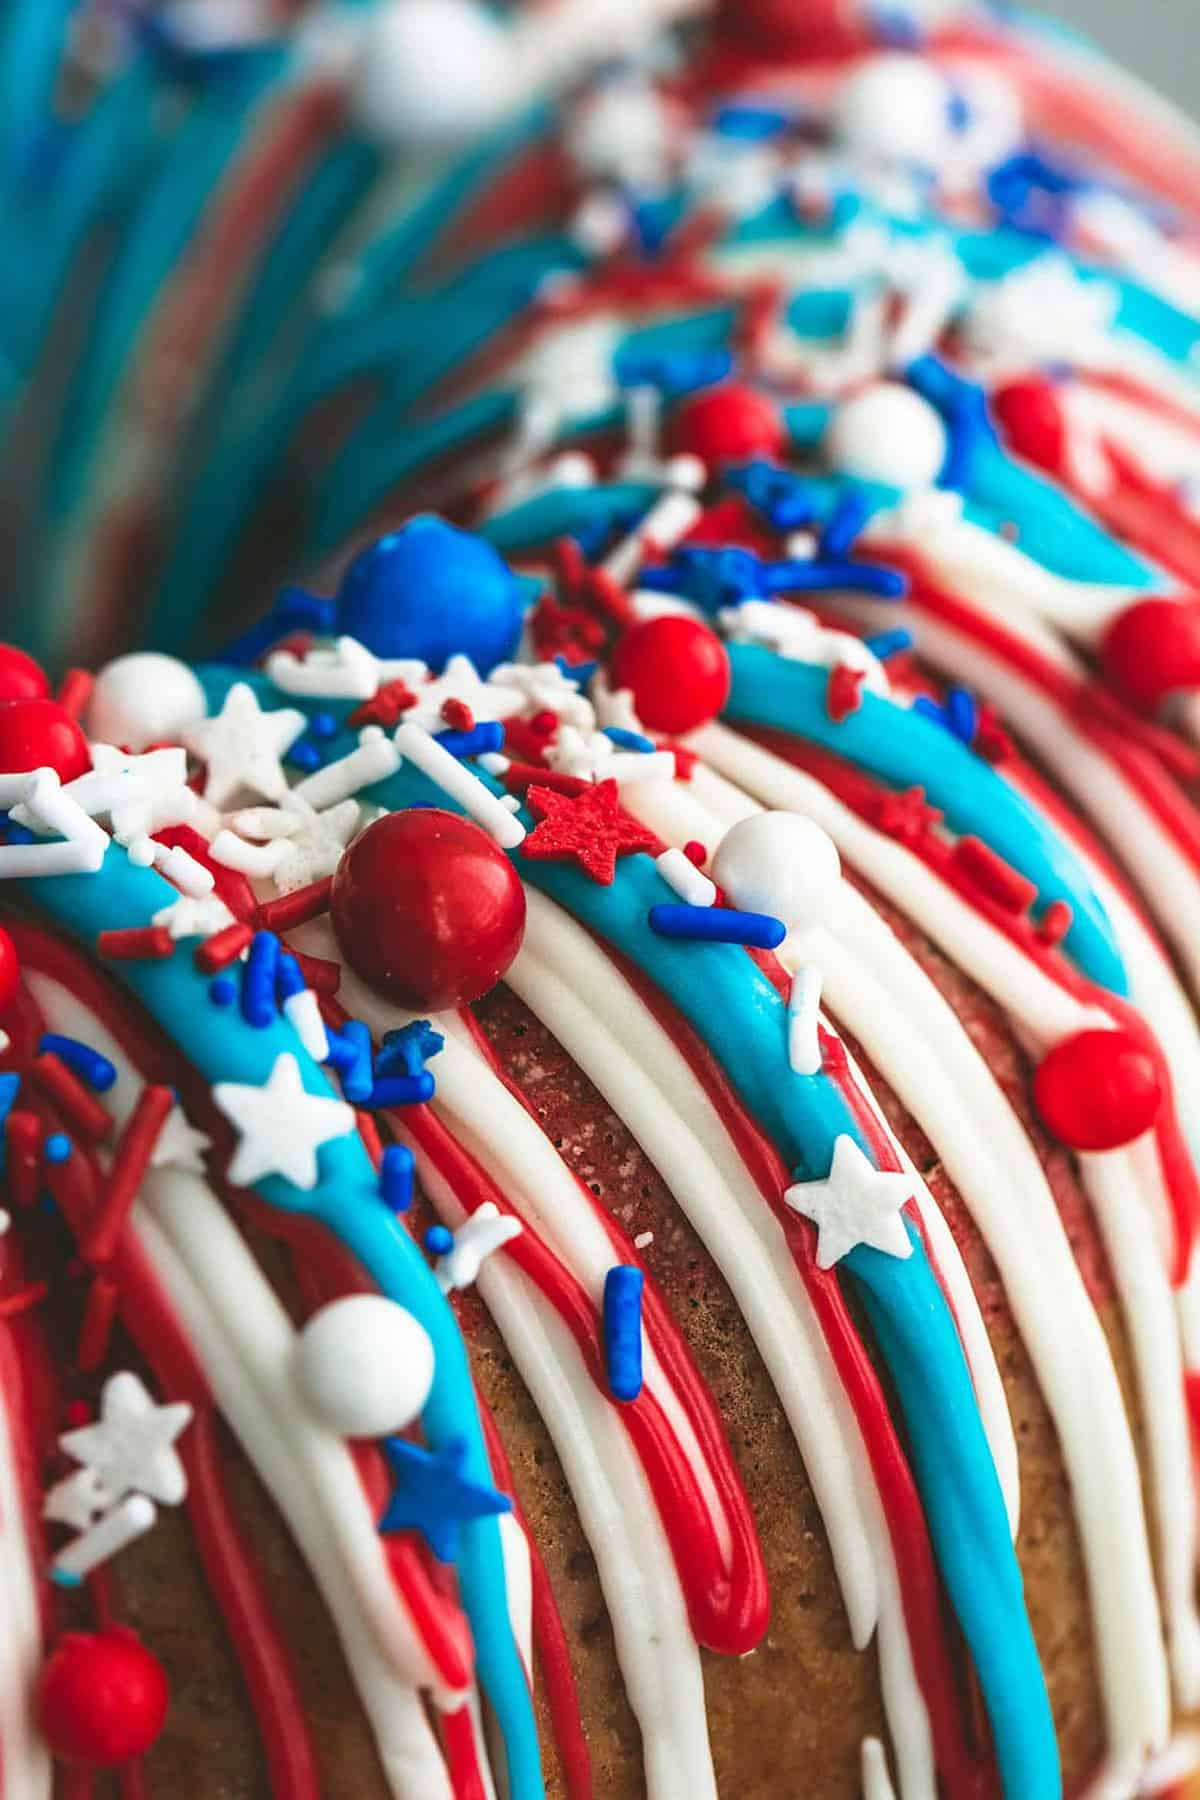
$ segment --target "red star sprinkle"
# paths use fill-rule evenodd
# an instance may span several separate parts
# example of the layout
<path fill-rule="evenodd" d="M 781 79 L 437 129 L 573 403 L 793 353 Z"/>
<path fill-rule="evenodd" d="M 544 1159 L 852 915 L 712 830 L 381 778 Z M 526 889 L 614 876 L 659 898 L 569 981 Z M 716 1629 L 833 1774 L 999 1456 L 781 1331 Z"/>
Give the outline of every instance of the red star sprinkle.
<path fill-rule="evenodd" d="M 347 724 L 355 728 L 374 723 L 390 730 L 398 724 L 403 713 L 417 704 L 417 697 L 400 678 L 383 683 L 372 698 L 364 702 L 348 716 Z"/>
<path fill-rule="evenodd" d="M 862 699 L 860 688 L 865 676 L 865 671 L 838 663 L 830 670 L 825 699 L 827 713 L 834 723 L 840 723 L 861 707 Z"/>
<path fill-rule="evenodd" d="M 906 844 L 916 844 L 941 818 L 942 814 L 927 803 L 923 787 L 915 786 L 901 792 L 883 792 L 878 795 L 873 812 L 873 822 L 879 830 Z"/>
<path fill-rule="evenodd" d="M 590 878 L 604 886 L 614 881 L 617 856 L 656 849 L 659 840 L 621 807 L 616 780 L 609 779 L 588 787 L 576 797 L 563 796 L 544 786 L 530 786 L 526 802 L 541 821 L 524 841 L 521 853 L 536 860 L 575 860 Z"/>

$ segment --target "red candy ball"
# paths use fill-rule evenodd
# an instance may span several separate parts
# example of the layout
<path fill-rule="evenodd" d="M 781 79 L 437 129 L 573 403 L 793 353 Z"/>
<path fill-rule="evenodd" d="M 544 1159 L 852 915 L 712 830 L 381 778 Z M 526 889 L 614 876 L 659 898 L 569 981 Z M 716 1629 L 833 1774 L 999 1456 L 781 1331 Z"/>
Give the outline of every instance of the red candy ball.
<path fill-rule="evenodd" d="M 996 390 L 990 401 L 991 410 L 1009 445 L 1019 456 L 1043 469 L 1054 470 L 1062 466 L 1065 446 L 1065 430 L 1060 401 L 1052 384 L 1034 375 L 1014 380 Z"/>
<path fill-rule="evenodd" d="M 758 457 L 778 458 L 787 444 L 787 433 L 780 413 L 768 396 L 733 382 L 701 390 L 680 405 L 669 426 L 669 446 L 672 452 L 693 454 L 710 467 L 726 462 L 742 461 Z"/>
<path fill-rule="evenodd" d="M 1200 686 L 1200 599 L 1148 599 L 1134 603 L 1116 617 L 1106 631 L 1101 647 L 1101 661 L 1106 676 L 1124 697 L 1142 709 L 1152 710 L 1173 691 Z"/>
<path fill-rule="evenodd" d="M 702 623 L 684 616 L 667 615 L 635 625 L 617 644 L 611 664 L 612 687 L 632 689 L 637 715 L 648 728 L 675 736 L 714 720 L 730 695 L 731 674 L 728 656 L 718 637 Z"/>
<path fill-rule="evenodd" d="M 15 998 L 19 983 L 19 961 L 16 949 L 11 938 L 7 932 L 0 928 L 0 1016 L 4 1013 Z"/>
<path fill-rule="evenodd" d="M 73 780 L 91 769 L 91 758 L 86 739 L 77 722 L 61 707 L 48 698 L 27 698 L 0 705 L 0 773 L 24 772 L 47 766 L 55 769 L 64 783 Z"/>
<path fill-rule="evenodd" d="M 49 681 L 41 666 L 31 657 L 14 645 L 0 644 L 0 701 L 10 701 L 47 698 L 50 691 Z"/>
<path fill-rule="evenodd" d="M 1080 1151 L 1104 1151 L 1130 1143 L 1153 1125 L 1161 1100 L 1160 1078 L 1154 1059 L 1128 1032 L 1101 1028 L 1084 1030 L 1056 1045 L 1036 1069 L 1033 1079 L 1034 1098 L 1041 1117 L 1053 1135 L 1067 1146 Z"/>
<path fill-rule="evenodd" d="M 387 815 L 374 823 L 347 849 L 332 880 L 331 913 L 338 944 L 349 965 L 372 990 L 415 1010 L 440 1010 L 477 999 L 495 985 L 517 956 L 524 934 L 526 909 L 523 886 L 509 859 L 479 825 L 441 809 L 419 808 Z"/>
<path fill-rule="evenodd" d="M 114 1768 L 140 1757 L 152 1746 L 161 1731 L 168 1710 L 169 1690 L 161 1665 L 132 1632 L 121 1627 L 94 1634 L 68 1633 L 59 1640 L 42 1669 L 36 1698 L 41 1726 L 52 1753 L 61 1761 L 91 1768 Z"/>

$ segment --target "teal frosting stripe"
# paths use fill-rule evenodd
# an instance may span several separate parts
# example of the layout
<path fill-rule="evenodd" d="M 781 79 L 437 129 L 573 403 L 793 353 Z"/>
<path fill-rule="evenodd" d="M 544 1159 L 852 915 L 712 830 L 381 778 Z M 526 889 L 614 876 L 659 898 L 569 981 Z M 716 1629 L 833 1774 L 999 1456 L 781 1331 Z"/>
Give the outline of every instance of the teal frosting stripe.
<path fill-rule="evenodd" d="M 865 1304 L 900 1401 L 912 1443 L 913 1467 L 946 1586 L 978 1669 L 1008 1800 L 1057 1800 L 1061 1792 L 1055 1735 L 1039 1659 L 1031 1634 L 1003 1499 L 953 1315 L 918 1240 L 910 1257 L 901 1261 L 861 1247 L 847 1256 L 844 1267 Z M 633 962 L 675 1006 L 712 1050 L 741 1099 L 802 1180 L 827 1176 L 837 1137 L 845 1133 L 870 1152 L 842 1092 L 827 1075 L 797 1076 L 787 1060 L 787 1007 L 776 989 L 737 946 L 668 941 L 649 930 L 649 906 L 671 897 L 650 856 L 623 857 L 612 885 L 602 887 L 571 865 L 513 856 L 523 878 Z M 463 810 L 409 763 L 364 793 L 364 799 L 393 810 L 423 802 Z M 211 668 L 199 671 L 212 709 L 217 708 L 242 671 Z M 250 678 L 262 704 L 270 708 L 285 699 L 264 677 Z M 351 705 L 300 701 L 296 705 L 344 718 Z M 346 731 L 327 746 L 331 758 L 353 747 L 355 735 Z"/>
<path fill-rule="evenodd" d="M 468 1443 L 464 1474 L 490 1486 L 490 1471 L 465 1350 L 457 1323 L 415 1241 L 381 1201 L 377 1177 L 357 1131 L 320 1147 L 318 1185 L 304 1192 L 276 1175 L 254 1184 L 257 1194 L 280 1210 L 307 1215 L 323 1223 L 366 1268 L 382 1292 L 410 1309 L 430 1334 L 435 1354 L 435 1380 L 422 1420 L 429 1441 L 436 1448 L 459 1436 Z M 328 1080 L 282 1016 L 263 1029 L 248 1027 L 235 1009 L 218 1009 L 209 1002 L 207 978 L 193 966 L 192 945 L 184 940 L 169 959 L 105 964 L 129 989 L 205 1078 L 261 1085 L 283 1051 L 295 1055 L 306 1092 L 330 1094 Z M 541 1800 L 544 1793 L 536 1729 L 526 1679 L 509 1620 L 499 1526 L 493 1517 L 463 1526 L 458 1570 L 463 1603 L 473 1632 L 479 1679 L 502 1727 L 514 1800 Z M 179 897 L 176 889 L 153 870 L 139 869 L 114 845 L 98 874 L 51 877 L 17 883 L 32 903 L 94 955 L 99 932 L 148 924 L 155 912 Z"/>
<path fill-rule="evenodd" d="M 781 657 L 760 646 L 730 644 L 732 687 L 725 715 L 732 722 L 789 732 L 837 755 L 897 789 L 919 785 L 957 833 L 977 835 L 1037 887 L 1040 908 L 1062 899 L 1072 908 L 1073 920 L 1064 944 L 1085 974 L 1114 993 L 1128 992 L 1124 966 L 1105 909 L 1070 850 L 1015 790 L 945 728 L 916 712 L 874 695 L 864 693 L 860 708 L 841 722 L 832 721 L 825 706 L 828 671 Z"/>

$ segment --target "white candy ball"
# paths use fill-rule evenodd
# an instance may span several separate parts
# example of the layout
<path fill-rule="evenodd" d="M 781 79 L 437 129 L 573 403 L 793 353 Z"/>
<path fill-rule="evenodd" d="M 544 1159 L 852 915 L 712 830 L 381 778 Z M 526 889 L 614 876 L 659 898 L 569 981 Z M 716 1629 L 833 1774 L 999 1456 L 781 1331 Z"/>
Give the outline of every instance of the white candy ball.
<path fill-rule="evenodd" d="M 411 1312 L 381 1295 L 352 1295 L 323 1306 L 306 1324 L 296 1340 L 294 1370 L 296 1382 L 309 1407 L 325 1426 L 339 1435 L 352 1438 L 388 1436 L 403 1430 L 420 1413 L 431 1390 L 434 1372 L 434 1350 L 428 1334 Z"/>
<path fill-rule="evenodd" d="M 387 143 L 448 144 L 462 141 L 504 114 L 516 82 L 509 30 L 474 0 L 393 0 L 372 13 L 366 28 L 353 99 L 355 117 L 363 130 Z"/>
<path fill-rule="evenodd" d="M 180 660 L 158 653 L 133 653 L 110 662 L 97 674 L 87 708 L 87 734 L 95 741 L 126 746 L 138 752 L 153 743 L 174 741 L 185 727 L 206 717 L 207 705 L 204 690 L 192 669 Z"/>
<path fill-rule="evenodd" d="M 840 881 L 840 857 L 830 836 L 812 820 L 791 812 L 769 811 L 743 819 L 727 831 L 713 858 L 712 876 L 734 907 L 779 918 L 791 930 L 803 930 L 825 921 Z"/>
<path fill-rule="evenodd" d="M 848 76 L 834 99 L 831 123 L 836 140 L 859 154 L 889 162 L 916 164 L 933 169 L 941 162 L 952 134 L 950 85 L 940 71 L 924 57 L 901 52 L 887 52 L 864 62 Z"/>
<path fill-rule="evenodd" d="M 939 414 L 924 398 L 911 389 L 895 382 L 879 382 L 861 391 L 836 409 L 824 435 L 823 450 L 830 468 L 859 479 L 875 481 L 906 491 L 932 486 L 944 464 L 948 446 L 947 430 Z"/>

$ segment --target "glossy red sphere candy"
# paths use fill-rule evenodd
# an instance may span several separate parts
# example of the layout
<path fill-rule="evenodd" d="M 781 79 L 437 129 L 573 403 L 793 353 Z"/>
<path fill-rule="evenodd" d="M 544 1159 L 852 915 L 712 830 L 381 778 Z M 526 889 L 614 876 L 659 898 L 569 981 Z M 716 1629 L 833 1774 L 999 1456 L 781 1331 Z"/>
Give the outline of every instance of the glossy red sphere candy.
<path fill-rule="evenodd" d="M 1052 384 L 1041 378 L 1029 376 L 1011 382 L 997 389 L 990 399 L 990 407 L 1009 447 L 1022 457 L 1043 469 L 1054 470 L 1061 466 L 1065 448 L 1065 427 L 1059 398 Z"/>
<path fill-rule="evenodd" d="M 1117 616 L 1107 630 L 1101 648 L 1101 663 L 1111 683 L 1133 704 L 1150 711 L 1174 691 L 1200 686 L 1200 599 L 1149 599 L 1132 604 Z"/>
<path fill-rule="evenodd" d="M 15 773 L 46 767 L 53 768 L 65 784 L 91 769 L 91 757 L 85 737 L 77 722 L 59 705 L 47 698 L 28 698 L 0 705 L 0 773 Z"/>
<path fill-rule="evenodd" d="M 476 999 L 496 984 L 518 953 L 524 935 L 526 907 L 522 884 L 507 856 L 476 823 L 441 809 L 416 808 L 379 818 L 346 850 L 332 882 L 331 913 L 338 944 L 349 965 L 374 991 L 413 1009 L 439 1010 Z"/>
<path fill-rule="evenodd" d="M 161 1665 L 130 1630 L 115 1628 L 99 1633 L 68 1633 L 59 1640 L 42 1669 L 36 1701 L 43 1733 L 54 1755 L 64 1762 L 92 1768 L 118 1767 L 143 1755 L 156 1740 L 166 1719 L 170 1692 Z"/>
<path fill-rule="evenodd" d="M 1033 1089 L 1037 1108 L 1050 1131 L 1064 1144 L 1081 1151 L 1109 1150 L 1130 1143 L 1153 1125 L 1161 1100 L 1161 1082 L 1154 1058 L 1126 1031 L 1102 1029 L 1084 1030 L 1056 1044 L 1034 1072 Z"/>
<path fill-rule="evenodd" d="M 618 642 L 611 664 L 612 687 L 632 689 L 637 716 L 648 728 L 673 735 L 683 733 L 712 721 L 720 712 L 729 696 L 731 677 L 728 655 L 722 643 L 708 627 L 688 617 L 668 615 L 638 624 Z"/>
<path fill-rule="evenodd" d="M 47 698 L 50 691 L 49 680 L 41 666 L 25 652 L 12 645 L 0 644 L 0 701 Z"/>
<path fill-rule="evenodd" d="M 669 442 L 672 452 L 693 454 L 710 467 L 760 457 L 778 457 L 786 447 L 787 433 L 780 412 L 768 396 L 732 382 L 699 391 L 681 403 L 669 426 Z"/>

